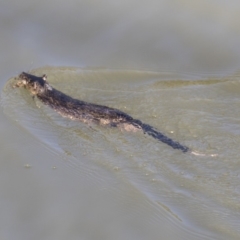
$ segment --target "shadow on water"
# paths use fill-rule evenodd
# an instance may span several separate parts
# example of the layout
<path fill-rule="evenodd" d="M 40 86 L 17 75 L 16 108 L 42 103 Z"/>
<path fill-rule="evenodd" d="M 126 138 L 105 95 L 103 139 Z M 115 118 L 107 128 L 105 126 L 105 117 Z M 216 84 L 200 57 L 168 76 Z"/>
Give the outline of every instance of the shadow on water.
<path fill-rule="evenodd" d="M 18 124 L 66 160 L 66 164 L 73 172 L 77 173 L 83 169 L 97 181 L 102 180 L 98 174 L 98 168 L 103 168 L 110 174 L 114 174 L 146 196 L 153 203 L 166 210 L 173 220 L 189 228 L 200 230 L 207 235 L 215 232 L 223 236 L 236 237 L 240 235 L 238 224 L 240 216 L 236 209 L 239 209 L 240 190 L 239 185 L 239 152 L 240 114 L 236 110 L 240 101 L 239 92 L 240 84 L 236 76 L 221 79 L 187 76 L 182 74 L 116 70 L 98 69 L 56 68 L 46 67 L 31 72 L 37 75 L 47 74 L 49 82 L 56 88 L 74 97 L 87 101 L 117 108 L 144 122 L 152 125 L 165 134 L 195 150 L 208 154 L 218 153 L 218 157 L 214 158 L 209 156 L 201 157 L 195 156 L 175 150 L 141 133 L 129 133 L 118 130 L 80 123 L 63 118 L 36 99 L 32 98 L 25 89 L 12 89 L 13 78 L 9 80 L 3 89 L 1 102 L 5 113 Z"/>

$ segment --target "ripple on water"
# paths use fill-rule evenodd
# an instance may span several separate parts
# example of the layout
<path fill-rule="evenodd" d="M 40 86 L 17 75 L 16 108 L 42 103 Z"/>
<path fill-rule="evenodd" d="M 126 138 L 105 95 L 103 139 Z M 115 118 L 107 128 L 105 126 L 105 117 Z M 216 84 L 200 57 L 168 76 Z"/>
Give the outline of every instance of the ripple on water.
<path fill-rule="evenodd" d="M 15 89 L 11 87 L 14 79 L 10 79 L 6 84 L 2 92 L 1 103 L 5 113 L 19 125 L 27 130 L 47 146 L 68 160 L 67 165 L 75 171 L 84 168 L 87 161 L 91 161 L 94 167 L 87 171 L 98 180 L 98 167 L 106 169 L 109 173 L 114 174 L 143 193 L 152 203 L 164 208 L 172 218 L 184 225 L 204 232 L 211 235 L 213 233 L 234 238 L 240 235 L 239 225 L 240 217 L 240 198 L 239 177 L 240 167 L 239 150 L 240 114 L 237 110 L 240 100 L 239 94 L 240 84 L 234 77 L 221 79 L 213 78 L 207 79 L 206 77 L 192 80 L 185 76 L 168 73 L 96 69 L 56 68 L 46 67 L 31 72 L 38 75 L 46 73 L 51 84 L 58 89 L 72 96 L 91 102 L 118 108 L 141 120 L 154 126 L 167 135 L 196 151 L 206 154 L 208 156 L 196 156 L 173 149 L 141 133 L 128 133 L 102 127 L 80 123 L 63 118 L 37 100 L 32 98 L 25 89 Z M 210 157 L 214 153 L 218 153 L 217 158 Z"/>

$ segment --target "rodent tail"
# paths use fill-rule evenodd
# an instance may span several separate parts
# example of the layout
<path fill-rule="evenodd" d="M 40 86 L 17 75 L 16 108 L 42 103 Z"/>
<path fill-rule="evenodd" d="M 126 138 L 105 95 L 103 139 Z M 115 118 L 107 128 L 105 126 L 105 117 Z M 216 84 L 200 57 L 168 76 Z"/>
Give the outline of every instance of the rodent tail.
<path fill-rule="evenodd" d="M 189 151 L 189 149 L 188 147 L 181 144 L 179 142 L 175 141 L 168 137 L 163 134 L 155 129 L 151 126 L 147 124 L 143 123 L 139 120 L 134 120 L 133 123 L 133 125 L 140 127 L 143 131 L 145 133 L 146 133 L 156 139 L 170 146 L 175 149 L 178 149 L 185 153 Z"/>

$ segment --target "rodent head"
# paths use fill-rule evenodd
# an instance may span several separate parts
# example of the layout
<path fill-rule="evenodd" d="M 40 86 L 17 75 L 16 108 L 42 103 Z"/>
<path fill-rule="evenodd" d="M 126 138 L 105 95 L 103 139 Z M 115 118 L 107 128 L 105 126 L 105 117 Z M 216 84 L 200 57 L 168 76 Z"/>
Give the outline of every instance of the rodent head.
<path fill-rule="evenodd" d="M 46 82 L 47 77 L 45 74 L 41 77 L 39 77 L 23 72 L 22 72 L 17 79 L 17 84 L 16 82 L 15 87 L 24 87 L 30 91 L 33 95 L 40 95 L 46 92 L 47 91 L 52 91 L 52 88 L 47 81 Z"/>

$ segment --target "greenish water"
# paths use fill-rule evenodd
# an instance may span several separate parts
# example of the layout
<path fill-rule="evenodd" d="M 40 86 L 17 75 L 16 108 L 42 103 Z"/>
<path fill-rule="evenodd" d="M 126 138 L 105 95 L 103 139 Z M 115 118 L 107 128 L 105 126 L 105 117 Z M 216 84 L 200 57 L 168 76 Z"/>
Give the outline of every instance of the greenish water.
<path fill-rule="evenodd" d="M 164 239 L 169 240 L 190 239 L 239 240 L 239 228 L 240 209 L 239 204 L 239 69 L 240 64 L 239 1 L 178 0 L 172 1 L 164 0 L 92 1 L 82 0 L 56 1 L 2 0 L 0 4 L 1 49 L 0 62 L 0 78 L 1 96 L 0 119 L 0 182 L 1 196 L 0 239 L 16 239 L 77 240 Z M 11 89 L 10 82 L 23 71 L 31 71 L 37 74 L 47 73 L 49 81 L 57 88 L 80 99 L 121 109 L 134 117 L 154 126 L 162 132 L 203 155 L 183 154 L 141 133 L 132 133 L 69 121 L 36 101 L 23 89 Z"/>
<path fill-rule="evenodd" d="M 240 117 L 237 109 L 240 99 L 238 95 L 240 84 L 237 76 L 226 78 L 200 78 L 191 81 L 186 77 L 177 74 L 152 72 L 99 69 L 57 68 L 46 67 L 32 71 L 36 75 L 47 74 L 49 82 L 56 88 L 72 96 L 87 101 L 121 109 L 134 117 L 154 126 L 165 134 L 187 146 L 205 156 L 196 156 L 190 153 L 183 153 L 140 133 L 129 133 L 118 130 L 80 123 L 62 117 L 36 99 L 32 98 L 25 89 L 12 89 L 13 78 L 7 82 L 2 93 L 2 104 L 5 113 L 18 125 L 56 154 L 60 160 L 56 165 L 66 165 L 75 175 L 83 172 L 90 178 L 90 182 L 107 182 L 106 188 L 114 193 L 119 191 L 116 185 L 119 180 L 123 182 L 128 189 L 134 188 L 140 195 L 134 201 L 148 200 L 145 207 L 153 207 L 159 211 L 166 211 L 167 217 L 179 227 L 189 229 L 200 233 L 204 236 L 211 236 L 214 231 L 225 237 L 229 236 L 233 238 L 239 235 L 238 223 L 240 219 L 238 211 L 240 194 L 239 181 L 239 148 L 240 140 L 238 136 Z M 140 217 L 144 218 L 143 213 L 139 210 Z M 213 158 L 211 154 L 218 155 Z"/>

